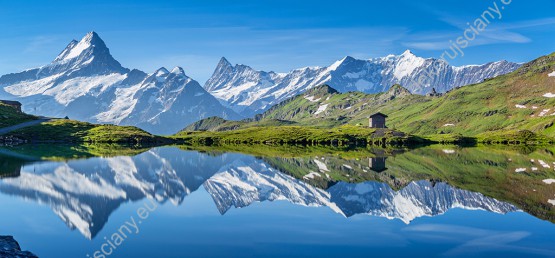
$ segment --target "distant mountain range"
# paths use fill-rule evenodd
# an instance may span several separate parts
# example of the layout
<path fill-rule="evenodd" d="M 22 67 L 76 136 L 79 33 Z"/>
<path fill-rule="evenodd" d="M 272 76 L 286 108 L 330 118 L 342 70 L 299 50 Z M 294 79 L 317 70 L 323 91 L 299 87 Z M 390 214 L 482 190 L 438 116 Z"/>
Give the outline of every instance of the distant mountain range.
<path fill-rule="evenodd" d="M 241 118 L 235 112 L 222 106 L 219 101 L 203 89 L 200 84 L 186 75 L 182 68 L 176 67 L 169 71 L 163 67 L 150 74 L 125 68 L 112 57 L 105 43 L 95 32 L 90 32 L 79 41 L 74 40 L 48 65 L 0 77 L 0 98 L 20 100 L 23 104 L 23 110 L 28 113 L 56 117 L 68 116 L 73 119 L 99 123 L 111 123 L 119 125 L 133 125 L 158 134 L 173 134 L 185 126 L 202 118 L 212 116 L 218 116 L 234 119 Z"/>
<path fill-rule="evenodd" d="M 327 85 L 318 85 L 306 90 L 300 94 L 279 103 L 252 118 L 239 121 L 230 121 L 213 117 L 198 121 L 188 126 L 184 130 L 226 131 L 257 126 L 275 126 L 282 125 L 313 126 L 333 128 L 346 124 L 368 126 L 368 116 L 380 112 L 388 115 L 386 126 L 406 133 L 421 136 L 439 134 L 457 134 L 469 136 L 489 137 L 493 134 L 500 134 L 527 130 L 537 134 L 555 137 L 554 125 L 555 109 L 555 79 L 553 75 L 555 68 L 555 52 L 524 64 L 515 71 L 475 84 L 454 89 L 446 93 L 427 96 L 411 93 L 410 90 L 400 85 L 393 85 L 387 91 L 373 94 L 354 92 L 342 93 L 338 90 Z"/>
<path fill-rule="evenodd" d="M 212 76 L 203 87 L 218 98 L 227 106 L 247 117 L 265 111 L 274 105 L 316 86 L 326 84 L 341 92 L 356 91 L 367 93 L 377 93 L 387 91 L 393 84 L 400 84 L 413 93 L 420 94 L 429 93 L 434 87 L 437 92 L 445 92 L 456 87 L 481 82 L 485 79 L 508 73 L 517 69 L 521 64 L 504 61 L 493 62 L 482 65 L 473 65 L 457 67 L 452 66 L 442 60 L 418 57 L 408 50 L 402 54 L 366 60 L 356 59 L 348 56 L 327 67 L 307 67 L 294 70 L 288 73 L 280 73 L 259 71 L 245 65 L 231 65 L 227 59 L 222 58 Z"/>
<path fill-rule="evenodd" d="M 459 86 L 479 82 L 487 78 L 510 72 L 518 68 L 519 64 L 502 61 L 476 66 L 453 67 L 440 60 L 420 58 L 408 51 L 398 56 L 391 55 L 386 57 L 367 60 L 359 60 L 347 57 L 327 67 L 310 67 L 294 70 L 288 73 L 280 73 L 257 71 L 245 65 L 232 65 L 223 57 L 213 75 L 202 88 L 198 82 L 187 76 L 182 68 L 176 67 L 171 70 L 161 68 L 149 74 L 139 70 L 125 68 L 111 56 L 109 49 L 96 32 L 90 32 L 79 41 L 73 40 L 50 64 L 21 72 L 0 76 L 0 99 L 21 100 L 25 112 L 44 116 L 63 117 L 90 122 L 137 126 L 154 134 L 173 134 L 190 124 L 204 118 L 216 116 L 230 120 L 236 120 L 260 113 L 283 101 L 318 85 L 328 83 L 340 92 L 355 91 L 374 93 L 388 90 L 393 84 L 400 83 L 413 93 L 427 93 L 433 86 L 440 92 Z M 429 83 L 422 85 L 414 82 L 421 76 L 430 72 L 433 66 L 437 68 L 437 75 L 430 78 Z"/>

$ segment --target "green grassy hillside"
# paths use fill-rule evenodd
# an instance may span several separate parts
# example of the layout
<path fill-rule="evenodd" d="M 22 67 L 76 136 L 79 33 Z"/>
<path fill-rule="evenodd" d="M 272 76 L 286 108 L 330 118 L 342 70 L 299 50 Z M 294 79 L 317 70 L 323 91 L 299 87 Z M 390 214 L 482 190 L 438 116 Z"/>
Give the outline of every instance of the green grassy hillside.
<path fill-rule="evenodd" d="M 450 133 L 457 133 L 474 136 L 493 131 L 520 130 L 529 130 L 533 132 L 553 137 L 555 136 L 555 129 L 553 125 L 555 118 L 555 98 L 546 97 L 551 93 L 555 93 L 555 77 L 548 77 L 549 73 L 555 71 L 555 54 L 551 54 L 526 64 L 515 72 L 492 79 L 479 84 L 462 87 L 437 98 L 431 98 L 423 102 L 401 108 L 390 106 L 383 107 L 382 111 L 390 115 L 390 123 L 402 130 L 421 135 L 433 134 L 441 132 Z"/>
<path fill-rule="evenodd" d="M 155 136 L 136 127 L 128 126 L 101 125 L 63 119 L 60 119 L 42 123 L 38 125 L 24 128 L 9 133 L 11 136 L 31 142 L 79 142 L 102 143 L 162 143 L 171 141 L 163 137 Z"/>
<path fill-rule="evenodd" d="M 366 94 L 359 92 L 339 93 L 326 85 L 317 87 L 277 105 L 252 119 L 239 122 L 231 121 L 221 121 L 215 126 L 202 128 L 206 130 L 218 131 L 261 126 L 269 121 L 277 121 L 293 123 L 300 126 L 310 126 L 331 128 L 346 124 L 366 126 L 368 122 L 367 117 L 377 111 L 389 115 L 387 127 L 415 135 L 453 138 L 459 135 L 476 137 L 480 140 L 492 142 L 502 142 L 514 136 L 520 136 L 520 131 L 526 130 L 539 135 L 522 139 L 543 142 L 552 141 L 542 136 L 555 137 L 555 78 L 547 75 L 555 70 L 555 53 L 540 58 L 524 65 L 515 72 L 487 80 L 481 83 L 458 88 L 438 97 L 430 97 L 410 94 L 407 90 L 398 85 L 392 86 L 388 92 L 377 94 Z"/>
<path fill-rule="evenodd" d="M 19 124 L 25 122 L 37 119 L 35 116 L 30 115 L 20 112 L 15 108 L 11 106 L 0 104 L 0 128 L 6 127 Z"/>
<path fill-rule="evenodd" d="M 183 131 L 174 136 L 174 138 L 189 144 L 292 144 L 336 144 L 340 145 L 357 144 L 361 145 L 372 144 L 377 145 L 392 144 L 396 145 L 401 144 L 417 144 L 426 142 L 422 139 L 389 129 L 377 129 L 357 126 L 345 125 L 338 127 L 325 129 L 306 126 L 257 126 L 228 131 L 216 132 L 189 132 Z"/>

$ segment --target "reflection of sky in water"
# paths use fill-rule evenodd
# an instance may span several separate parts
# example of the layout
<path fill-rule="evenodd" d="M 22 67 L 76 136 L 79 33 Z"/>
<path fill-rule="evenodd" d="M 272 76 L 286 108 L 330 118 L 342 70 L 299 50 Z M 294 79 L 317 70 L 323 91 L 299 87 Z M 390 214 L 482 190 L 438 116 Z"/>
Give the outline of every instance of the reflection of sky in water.
<path fill-rule="evenodd" d="M 234 209 L 222 216 L 217 210 L 208 193 L 202 188 L 189 196 L 178 206 L 168 203 L 157 208 L 145 222 L 140 225 L 140 234 L 129 236 L 112 257 L 242 257 L 246 254 L 280 257 L 292 254 L 301 256 L 333 257 L 347 253 L 364 257 L 370 253 L 376 256 L 400 256 L 409 255 L 416 257 L 437 253 L 461 256 L 472 254 L 491 254 L 518 257 L 531 254 L 554 256 L 555 252 L 553 245 L 555 234 L 552 224 L 535 218 L 522 212 L 503 215 L 482 211 L 473 211 L 454 209 L 441 216 L 420 218 L 407 225 L 401 221 L 358 215 L 347 219 L 329 209 L 297 206 L 283 201 L 258 203 L 242 209 Z M 92 241 L 87 240 L 76 231 L 71 231 L 46 207 L 3 196 L 1 198 L 3 219 L 0 223 L 3 234 L 15 234 L 24 249 L 32 250 L 42 257 L 81 257 L 99 247 L 103 242 L 103 237 L 113 233 L 141 206 L 142 202 L 126 204 L 113 213 L 102 232 Z"/>
<path fill-rule="evenodd" d="M 370 254 L 377 256 L 428 256 L 434 254 L 461 256 L 481 254 L 520 257 L 524 255 L 555 256 L 555 225 L 522 212 L 512 212 L 512 206 L 473 192 L 453 188 L 443 183 L 415 182 L 395 191 L 386 184 L 375 182 L 337 184 L 324 191 L 280 172 L 258 159 L 242 155 L 211 156 L 169 148 L 165 148 L 133 157 L 72 161 L 68 163 L 47 163 L 23 167 L 23 179 L 30 174 L 46 176 L 32 179 L 28 184 L 43 187 L 35 192 L 16 191 L 13 186 L 17 179 L 10 179 L 12 188 L 2 185 L 0 233 L 14 235 L 25 250 L 29 250 L 43 257 L 84 257 L 96 250 L 105 242 L 104 237 L 112 234 L 142 206 L 146 197 L 163 202 L 140 227 L 139 235 L 130 235 L 111 257 L 272 257 L 299 256 L 334 257 L 344 255 L 366 257 Z M 94 236 L 90 241 L 84 232 L 69 229 L 61 219 L 72 216 L 60 216 L 60 210 L 71 205 L 92 207 L 92 216 L 100 217 L 89 221 Z M 36 195 L 45 192 L 56 197 L 57 202 Z M 453 207 L 478 208 L 507 214 L 476 210 L 453 209 Z M 35 185 L 32 180 L 51 178 L 49 182 Z M 361 213 L 394 218 L 372 217 Z M 328 163 L 325 170 L 334 170 Z M 59 202 L 71 199 L 71 203 Z M 101 191 L 94 186 L 102 186 Z M 421 215 L 441 215 L 433 217 Z M 352 169 L 352 164 L 345 167 Z"/>

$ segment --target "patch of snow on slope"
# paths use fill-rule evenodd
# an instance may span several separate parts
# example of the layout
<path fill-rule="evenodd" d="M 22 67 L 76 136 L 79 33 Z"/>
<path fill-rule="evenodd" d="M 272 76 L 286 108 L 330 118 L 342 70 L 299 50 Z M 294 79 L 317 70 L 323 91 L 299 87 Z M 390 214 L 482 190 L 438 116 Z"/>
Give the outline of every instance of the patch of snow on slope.
<path fill-rule="evenodd" d="M 322 162 L 316 159 L 314 159 L 314 161 L 318 167 L 320 171 L 324 171 L 328 172 L 330 171 L 325 163 Z"/>
<path fill-rule="evenodd" d="M 19 83 L 13 84 L 4 88 L 5 91 L 11 94 L 16 96 L 23 97 L 34 95 L 38 93 L 41 93 L 53 86 L 55 80 L 64 74 L 62 73 L 55 75 L 43 78 L 43 79 L 31 81 L 24 81 Z"/>
<path fill-rule="evenodd" d="M 555 183 L 555 179 L 546 179 L 542 181 L 546 184 L 550 184 Z"/>
<path fill-rule="evenodd" d="M 542 96 L 545 97 L 550 98 L 554 98 L 555 96 L 555 94 L 554 94 L 550 92 L 546 93 Z"/>
<path fill-rule="evenodd" d="M 76 45 L 71 49 L 69 53 L 65 56 L 63 60 L 68 60 L 77 57 L 85 50 L 91 46 L 89 39 L 86 38 L 90 35 L 86 35 L 88 36 L 83 39 Z"/>
<path fill-rule="evenodd" d="M 550 167 L 546 162 L 542 160 L 538 160 L 538 161 L 542 167 L 546 168 L 550 168 Z"/>
<path fill-rule="evenodd" d="M 320 105 L 316 112 L 315 111 L 314 115 L 317 115 L 325 111 L 327 108 L 329 104 L 322 104 L 324 105 Z"/>
<path fill-rule="evenodd" d="M 114 85 L 120 82 L 125 79 L 127 75 L 123 74 L 113 73 L 115 74 L 93 76 L 87 77 L 79 77 L 68 80 L 54 87 L 47 90 L 42 94 L 46 95 L 53 96 L 57 102 L 63 105 L 66 105 L 78 98 L 91 92 L 95 89 L 99 92 L 102 92 L 109 87 Z"/>
<path fill-rule="evenodd" d="M 523 109 L 528 108 L 524 105 L 522 105 L 518 104 L 514 106 L 517 108 Z"/>
<path fill-rule="evenodd" d="M 366 73 L 365 71 L 361 71 L 359 72 L 355 72 L 357 73 L 351 72 L 349 72 L 342 76 L 344 77 L 352 79 L 355 79 L 363 77 Z"/>
<path fill-rule="evenodd" d="M 357 194 L 362 195 L 370 192 L 374 190 L 374 186 L 371 184 L 356 184 L 354 189 Z"/>
<path fill-rule="evenodd" d="M 317 102 L 322 98 L 315 99 L 315 96 L 305 96 L 304 98 L 311 102 Z"/>
<path fill-rule="evenodd" d="M 95 116 L 98 121 L 104 123 L 110 123 L 119 124 L 122 120 L 130 115 L 134 108 L 137 102 L 137 98 L 134 98 L 134 95 L 141 87 L 140 83 L 136 85 L 131 87 L 125 88 L 120 88 L 116 89 L 115 93 L 116 97 L 114 101 L 110 106 L 110 109 Z"/>
<path fill-rule="evenodd" d="M 549 74 L 547 75 L 550 77 L 555 77 L 555 71 Z"/>
<path fill-rule="evenodd" d="M 319 173 L 311 171 L 310 173 L 304 176 L 303 175 L 303 179 L 314 179 L 314 177 L 321 177 L 321 175 Z"/>
<path fill-rule="evenodd" d="M 545 116 L 550 110 L 551 109 L 543 109 L 538 116 L 541 117 Z"/>
<path fill-rule="evenodd" d="M 421 217 L 427 215 L 426 210 L 425 212 L 425 207 L 421 207 L 417 206 L 415 202 L 400 194 L 396 194 L 393 199 L 392 202 L 397 211 L 399 219 L 403 221 L 405 224 L 409 224 L 413 220 L 418 217 Z"/>
<path fill-rule="evenodd" d="M 374 88 L 374 83 L 368 81 L 363 79 L 359 79 L 355 84 L 355 88 L 356 87 L 358 91 L 362 91 L 363 92 L 372 88 L 373 86 Z"/>

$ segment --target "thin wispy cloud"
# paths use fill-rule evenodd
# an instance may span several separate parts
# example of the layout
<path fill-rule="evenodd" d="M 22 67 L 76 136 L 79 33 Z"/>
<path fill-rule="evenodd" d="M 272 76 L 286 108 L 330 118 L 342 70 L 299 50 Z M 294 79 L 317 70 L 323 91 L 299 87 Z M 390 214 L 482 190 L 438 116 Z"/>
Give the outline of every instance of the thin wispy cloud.
<path fill-rule="evenodd" d="M 24 53 L 28 53 L 39 52 L 43 51 L 48 48 L 46 46 L 54 43 L 57 42 L 58 38 L 54 36 L 38 36 L 30 39 L 30 42 L 29 42 L 24 50 Z"/>
<path fill-rule="evenodd" d="M 520 243 L 526 238 L 532 235 L 528 232 L 524 231 L 501 231 L 470 227 L 453 225 L 429 224 L 418 225 L 410 226 L 404 229 L 409 239 L 416 239 L 452 243 L 458 243 L 455 247 L 450 249 L 443 253 L 444 256 L 473 256 L 479 254 L 485 254 L 492 251 L 499 251 L 499 250 L 538 255 L 551 256 L 555 256 L 555 249 L 536 248 Z"/>
<path fill-rule="evenodd" d="M 216 9 L 212 3 L 200 1 L 190 1 L 169 3 L 159 2 L 135 2 L 131 5 L 111 2 L 99 3 L 78 3 L 54 7 L 50 4 L 37 2 L 31 10 L 24 3 L 14 2 L 3 7 L 0 22 L 4 27 L 0 55 L 10 66 L 0 69 L 0 74 L 14 72 L 15 67 L 21 67 L 29 63 L 47 64 L 66 46 L 71 39 L 78 39 L 91 30 L 97 31 L 106 42 L 115 58 L 127 67 L 150 71 L 156 67 L 173 65 L 156 62 L 172 56 L 196 56 L 216 60 L 222 56 L 265 70 L 284 72 L 304 66 L 326 66 L 347 55 L 363 59 L 401 53 L 408 48 L 420 56 L 437 58 L 449 45 L 449 40 L 453 40 L 460 36 L 465 25 L 480 15 L 492 2 L 474 1 L 469 2 L 429 0 L 418 1 L 400 0 L 377 4 L 370 2 L 359 1 L 342 4 L 325 4 L 315 1 L 286 1 L 279 5 L 262 1 L 243 3 L 221 1 Z M 552 12 L 555 6 L 552 0 L 538 0 L 535 4 L 543 8 L 532 8 L 525 2 L 513 1 L 503 18 L 488 26 L 487 30 L 469 45 L 472 49 L 464 59 L 456 60 L 453 65 L 490 62 L 505 58 L 511 61 L 524 62 L 553 51 L 550 44 L 555 22 Z M 203 81 L 214 68 L 215 64 L 200 68 L 207 63 L 196 60 L 194 64 L 179 64 L 184 67 L 195 66 L 191 71 L 193 78 Z M 102 6 L 82 20 L 79 15 L 82 9 Z M 517 54 L 510 57 L 503 56 L 509 49 Z M 491 51 L 493 45 L 499 45 L 498 51 Z M 55 10 L 57 15 L 52 16 L 50 10 Z"/>

